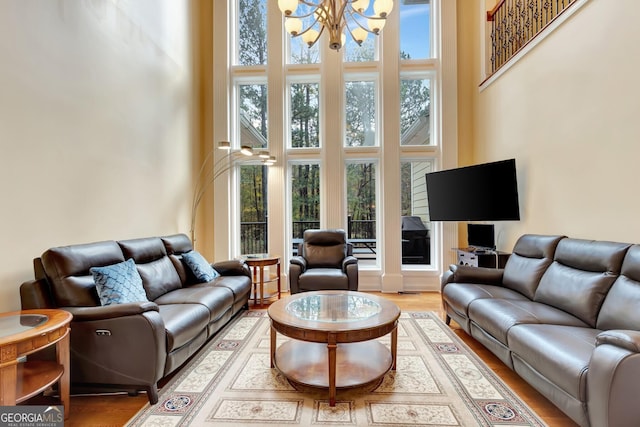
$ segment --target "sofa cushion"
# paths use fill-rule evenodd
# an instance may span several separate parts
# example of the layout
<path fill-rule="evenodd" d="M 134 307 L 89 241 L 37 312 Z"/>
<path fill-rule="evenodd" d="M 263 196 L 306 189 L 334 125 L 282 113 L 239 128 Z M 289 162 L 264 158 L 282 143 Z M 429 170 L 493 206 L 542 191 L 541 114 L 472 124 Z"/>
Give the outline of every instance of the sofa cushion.
<path fill-rule="evenodd" d="M 511 351 L 532 368 L 573 397 L 582 401 L 586 400 L 586 389 L 587 373 L 590 359 L 595 346 L 596 335 L 600 332 L 596 329 L 568 326 L 523 324 L 514 327 L 509 331 L 508 340 Z"/>
<path fill-rule="evenodd" d="M 554 253 L 559 242 L 565 236 L 548 236 L 527 234 L 520 237 L 516 243 L 512 252 L 505 266 L 503 278 L 503 282 L 504 286 L 514 290 L 526 296 L 532 300 L 534 296 L 542 276 L 553 260 Z"/>
<path fill-rule="evenodd" d="M 477 299 L 486 298 L 513 299 L 528 300 L 525 296 L 511 289 L 499 286 L 491 285 L 452 282 L 446 285 L 443 290 L 443 297 L 452 309 L 464 317 L 468 317 L 468 308 L 470 303 Z"/>
<path fill-rule="evenodd" d="M 520 324 L 548 324 L 587 327 L 585 323 L 574 316 L 548 305 L 527 300 L 477 299 L 470 304 L 468 311 L 470 320 L 503 344 L 508 345 L 507 338 L 510 328 Z"/>
<path fill-rule="evenodd" d="M 52 295 L 58 307 L 93 306 L 99 306 L 100 302 L 93 277 L 90 268 L 96 266 L 105 266 L 125 261 L 122 251 L 115 241 L 104 241 L 99 242 L 51 248 L 43 253 L 41 257 L 43 267 L 51 285 Z"/>
<path fill-rule="evenodd" d="M 612 285 L 603 303 L 598 316 L 597 324 L 597 328 L 602 330 L 615 329 L 621 329 L 640 330 L 640 245 L 633 245 L 628 250 L 623 262 L 620 275 Z"/>
<path fill-rule="evenodd" d="M 234 302 L 233 294 L 228 288 L 218 288 L 211 286 L 206 287 L 195 287 L 183 288 L 172 291 L 161 296 L 154 301 L 157 305 L 176 304 L 186 303 L 189 304 L 199 304 L 207 308 L 209 312 L 209 322 L 216 321 L 221 317 L 233 306 Z"/>
<path fill-rule="evenodd" d="M 126 261 L 108 266 L 89 268 L 92 274 L 95 282 L 98 295 L 103 306 L 115 304 L 129 303 L 143 301 L 148 301 L 145 291 L 142 285 L 142 280 L 132 259 Z"/>
<path fill-rule="evenodd" d="M 543 275 L 533 300 L 553 306 L 572 314 L 585 322 L 591 327 L 595 327 L 597 315 L 604 299 L 609 289 L 620 272 L 622 261 L 629 246 L 628 244 L 602 241 L 592 241 L 566 238 L 559 241 L 555 254 L 554 261 Z"/>
<path fill-rule="evenodd" d="M 164 242 L 158 237 L 150 237 L 118 241 L 117 242 L 126 258 L 132 257 L 136 263 L 142 279 L 148 298 L 153 301 L 158 297 L 170 291 L 181 287 L 182 283 L 170 259 L 168 258 Z"/>
<path fill-rule="evenodd" d="M 143 280 L 143 285 L 150 300 L 154 300 L 168 292 L 181 288 L 181 282 L 179 277 L 169 258 L 166 256 L 151 262 L 137 265 L 138 270 Z"/>
<path fill-rule="evenodd" d="M 212 281 L 212 282 L 196 284 L 188 288 L 195 288 L 202 287 L 207 288 L 211 286 L 225 288 L 232 292 L 234 303 L 248 298 L 247 296 L 251 291 L 251 287 L 252 283 L 250 278 L 245 275 L 241 275 L 237 276 L 220 276 Z"/>
<path fill-rule="evenodd" d="M 308 268 L 340 268 L 343 260 L 347 255 L 347 250 L 346 233 L 340 229 L 334 230 L 306 230 L 303 235 L 303 255 L 307 262 Z"/>
<path fill-rule="evenodd" d="M 180 303 L 178 304 L 167 304 L 159 305 L 159 311 L 165 325 L 167 352 L 169 353 L 188 343 L 205 330 L 210 320 L 210 312 L 203 304 L 196 304 Z"/>
<path fill-rule="evenodd" d="M 117 242 L 121 248 L 125 258 L 133 258 L 136 264 L 141 264 L 151 262 L 167 255 L 166 249 L 162 240 L 158 237 L 150 237 L 146 238 L 123 240 Z"/>
<path fill-rule="evenodd" d="M 174 234 L 176 235 L 162 236 L 161 239 L 166 249 L 167 255 L 180 254 L 193 250 L 192 244 L 188 236 L 184 234 Z"/>
<path fill-rule="evenodd" d="M 193 250 L 182 254 L 182 259 L 192 272 L 199 282 L 209 282 L 220 276 L 220 275 L 211 265 L 199 252 Z"/>
<path fill-rule="evenodd" d="M 308 270 L 302 275 L 299 278 L 299 289 L 302 290 L 348 290 L 349 283 L 347 275 L 343 273 L 340 269 L 330 268 L 314 268 Z"/>

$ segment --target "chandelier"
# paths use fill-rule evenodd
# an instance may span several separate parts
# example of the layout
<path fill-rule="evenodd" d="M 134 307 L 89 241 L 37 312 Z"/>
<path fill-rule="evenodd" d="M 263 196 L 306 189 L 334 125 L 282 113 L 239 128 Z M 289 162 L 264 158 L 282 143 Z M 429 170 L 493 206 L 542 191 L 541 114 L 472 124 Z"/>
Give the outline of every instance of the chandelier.
<path fill-rule="evenodd" d="M 344 44 L 346 40 L 345 30 L 349 33 L 355 42 L 360 45 L 365 41 L 369 33 L 378 35 L 384 26 L 388 15 L 393 8 L 393 0 L 373 0 L 373 13 L 369 12 L 370 0 L 278 0 L 278 5 L 285 18 L 285 29 L 293 37 L 301 36 L 303 41 L 310 47 L 314 45 L 325 29 L 329 32 L 329 48 L 339 50 Z M 296 14 L 299 4 L 304 10 Z"/>

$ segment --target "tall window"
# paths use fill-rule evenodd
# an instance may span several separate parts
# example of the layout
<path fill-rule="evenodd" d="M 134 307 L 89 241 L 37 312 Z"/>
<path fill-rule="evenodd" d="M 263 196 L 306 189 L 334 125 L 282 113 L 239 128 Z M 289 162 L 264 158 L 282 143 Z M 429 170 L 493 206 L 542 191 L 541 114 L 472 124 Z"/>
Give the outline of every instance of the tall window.
<path fill-rule="evenodd" d="M 320 169 L 318 163 L 295 163 L 290 166 L 291 188 L 291 221 L 292 239 L 294 254 L 298 252 L 296 245 L 302 241 L 304 231 L 308 229 L 316 229 L 320 227 Z"/>
<path fill-rule="evenodd" d="M 236 132 L 239 132 L 237 139 L 239 139 L 242 146 L 248 146 L 254 148 L 267 148 L 268 126 L 267 101 L 267 86 L 264 84 L 240 84 L 238 87 L 238 103 Z"/>
<path fill-rule="evenodd" d="M 255 161 L 247 163 L 244 159 L 237 163 L 236 174 L 238 184 L 235 188 L 237 192 L 236 215 L 239 219 L 239 228 L 236 232 L 239 237 L 239 248 L 235 251 L 246 254 L 267 252 L 268 244 L 268 174 L 267 167 Z M 264 73 L 233 78 L 234 102 L 228 103 L 235 106 L 231 113 L 232 125 L 230 132 L 235 150 L 244 146 L 251 147 L 256 155 L 269 149 L 268 138 L 269 133 L 268 118 L 268 90 Z M 234 63 L 239 70 L 245 67 L 262 67 L 267 64 L 269 55 L 268 36 L 266 22 L 267 0 L 237 0 L 235 18 L 233 45 Z"/>
<path fill-rule="evenodd" d="M 240 183 L 239 187 L 240 199 L 240 234 L 241 252 L 245 254 L 263 253 L 267 252 L 268 242 L 267 215 L 267 167 L 259 164 L 254 165 L 240 165 Z"/>
<path fill-rule="evenodd" d="M 400 191 L 401 197 L 402 233 L 401 237 L 402 251 L 402 264 L 426 265 L 431 264 L 432 240 L 431 241 L 432 228 L 429 216 L 425 174 L 434 171 L 432 160 L 418 161 L 402 160 L 401 165 L 401 186 Z"/>
<path fill-rule="evenodd" d="M 400 55 L 401 59 L 413 59 L 415 60 L 432 58 L 431 27 L 431 0 L 416 0 L 411 2 L 405 1 L 398 1 L 400 13 Z"/>
<path fill-rule="evenodd" d="M 369 80 L 354 80 L 345 82 L 345 106 L 344 110 L 345 128 L 345 145 L 352 147 L 359 147 L 376 145 L 376 108 L 377 104 L 376 99 L 376 82 Z"/>
<path fill-rule="evenodd" d="M 290 140 L 292 148 L 306 148 L 319 147 L 319 133 L 320 129 L 319 114 L 319 96 L 320 88 L 318 83 L 306 82 L 291 83 L 289 87 L 290 101 L 290 125 L 291 131 Z"/>
<path fill-rule="evenodd" d="M 357 162 L 348 162 L 346 166 L 347 229 L 348 237 L 353 246 L 354 254 L 363 260 L 376 260 L 377 256 L 376 221 L 377 217 L 376 204 L 377 189 L 376 184 L 376 162 L 359 161 Z"/>
<path fill-rule="evenodd" d="M 401 145 L 430 145 L 434 143 L 430 134 L 432 117 L 431 110 L 431 80 L 427 79 L 403 77 L 400 82 L 400 113 Z"/>
<path fill-rule="evenodd" d="M 433 258 L 428 253 L 433 245 L 421 249 L 419 263 L 416 255 L 400 254 L 398 240 L 385 241 L 384 236 L 403 236 L 399 217 L 416 217 L 431 238 L 438 231 L 430 228 L 423 175 L 439 164 L 442 153 L 440 129 L 440 107 L 441 67 L 438 48 L 440 41 L 438 18 L 441 0 L 397 0 L 380 35 L 371 34 L 360 47 L 348 35 L 340 51 L 329 49 L 326 31 L 311 49 L 298 37 L 292 38 L 284 31 L 284 20 L 274 0 L 231 0 L 230 19 L 219 20 L 213 36 L 224 36 L 229 42 L 228 82 L 234 91 L 219 90 L 214 100 L 223 110 L 225 99 L 229 110 L 229 131 L 235 146 L 246 145 L 272 151 L 278 157 L 277 178 L 266 180 L 265 172 L 257 166 L 240 167 L 242 184 L 238 189 L 239 212 L 233 212 L 243 223 L 268 219 L 269 225 L 278 225 L 278 233 L 263 231 L 270 243 L 277 241 L 289 257 L 306 228 L 345 228 L 354 244 L 363 269 L 381 270 L 394 264 L 398 270 L 428 270 L 433 267 Z M 260 242 L 261 237 L 236 230 L 238 234 Z M 214 2 L 214 11 L 227 10 L 223 2 Z M 227 61 L 224 55 L 214 52 L 217 60 Z M 279 203 L 266 204 L 267 195 Z M 260 216 L 258 207 L 269 212 Z M 234 28 L 219 28 L 229 24 Z"/>
<path fill-rule="evenodd" d="M 236 26 L 235 39 L 237 43 L 234 50 L 236 59 L 235 64 L 246 66 L 267 64 L 268 55 L 268 41 L 266 25 L 267 7 L 267 0 L 237 0 Z"/>

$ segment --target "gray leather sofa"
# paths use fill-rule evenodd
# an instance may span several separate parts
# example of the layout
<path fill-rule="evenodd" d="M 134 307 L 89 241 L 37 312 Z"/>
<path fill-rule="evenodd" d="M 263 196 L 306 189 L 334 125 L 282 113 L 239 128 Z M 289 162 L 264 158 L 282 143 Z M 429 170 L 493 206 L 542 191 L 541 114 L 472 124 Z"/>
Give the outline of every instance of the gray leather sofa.
<path fill-rule="evenodd" d="M 452 318 L 469 334 L 486 347 L 579 425 L 597 427 L 640 426 L 640 406 L 637 399 L 640 394 L 640 246 L 614 242 L 581 240 L 559 236 L 523 235 L 517 242 L 503 270 L 453 265 L 442 277 L 442 298 L 448 324 Z"/>
<path fill-rule="evenodd" d="M 35 279 L 22 284 L 20 289 L 22 309 L 59 308 L 73 313 L 70 338 L 71 378 L 72 387 L 120 389 L 134 393 L 140 390 L 146 391 L 151 404 L 158 402 L 157 382 L 178 368 L 248 303 L 251 289 L 251 274 L 245 263 L 238 261 L 228 261 L 212 264 L 221 275 L 208 283 L 200 283 L 182 260 L 182 255 L 193 249 L 191 242 L 184 233 L 171 236 L 100 242 L 52 248 L 34 260 Z M 148 301 L 101 306 L 90 268 L 119 263 L 131 258 L 135 261 Z"/>

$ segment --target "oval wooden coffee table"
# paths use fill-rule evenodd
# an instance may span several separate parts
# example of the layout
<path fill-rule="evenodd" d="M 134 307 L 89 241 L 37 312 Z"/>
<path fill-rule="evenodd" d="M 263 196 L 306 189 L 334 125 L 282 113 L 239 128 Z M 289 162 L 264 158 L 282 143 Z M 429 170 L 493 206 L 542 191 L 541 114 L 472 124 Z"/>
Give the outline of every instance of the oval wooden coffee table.
<path fill-rule="evenodd" d="M 400 310 L 398 306 L 389 300 L 365 293 L 350 291 L 316 291 L 295 294 L 275 302 L 267 310 L 271 321 L 271 367 L 276 367 L 296 389 L 329 389 L 329 406 L 335 406 L 337 389 L 368 388 L 379 385 L 387 371 L 396 369 L 397 339 L 397 327 Z M 391 349 L 374 339 L 391 333 Z M 292 339 L 276 348 L 276 336 L 278 332 Z"/>

